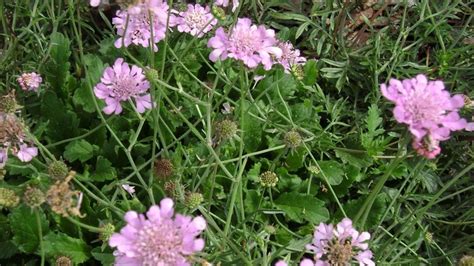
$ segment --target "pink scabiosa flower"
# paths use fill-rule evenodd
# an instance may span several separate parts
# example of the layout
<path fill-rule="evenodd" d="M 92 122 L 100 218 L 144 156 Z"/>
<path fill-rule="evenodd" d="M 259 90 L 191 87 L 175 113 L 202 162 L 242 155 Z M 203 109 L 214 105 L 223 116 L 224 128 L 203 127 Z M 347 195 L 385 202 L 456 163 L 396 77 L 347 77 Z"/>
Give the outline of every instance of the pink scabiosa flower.
<path fill-rule="evenodd" d="M 25 144 L 21 144 L 20 147 L 20 149 L 16 152 L 15 156 L 18 157 L 19 160 L 23 162 L 28 162 L 38 155 L 38 151 L 37 147 L 29 147 Z"/>
<path fill-rule="evenodd" d="M 168 17 L 168 11 L 169 7 L 165 1 L 161 0 L 150 0 L 131 6 L 125 10 L 121 10 L 117 11 L 116 16 L 112 21 L 117 29 L 117 34 L 121 37 L 115 41 L 115 47 L 120 48 L 123 46 L 127 47 L 132 44 L 136 45 L 140 45 L 144 47 L 148 47 L 152 44 L 154 51 L 158 50 L 156 43 L 165 38 L 166 28 Z"/>
<path fill-rule="evenodd" d="M 217 21 L 211 13 L 209 6 L 203 7 L 198 4 L 193 5 L 189 3 L 188 8 L 185 12 L 179 12 L 176 17 L 174 22 L 177 26 L 178 31 L 185 32 L 197 37 L 202 37 L 206 33 L 210 31 L 217 23 Z"/>
<path fill-rule="evenodd" d="M 274 63 L 273 57 L 279 59 L 282 55 L 282 50 L 277 47 L 277 42 L 274 31 L 270 29 L 266 29 L 264 25 L 252 25 L 251 19 L 245 18 L 239 18 L 235 26 L 226 33 L 222 27 L 218 28 L 214 37 L 209 40 L 208 46 L 214 49 L 209 56 L 210 60 L 214 62 L 219 59 L 224 60 L 228 57 L 240 60 L 250 68 L 255 68 L 260 64 L 264 65 L 264 69 L 269 70 Z"/>
<path fill-rule="evenodd" d="M 17 80 L 22 89 L 26 91 L 38 91 L 38 89 L 42 81 L 42 79 L 40 75 L 34 72 L 30 72 L 32 73 L 23 73 L 19 78 L 18 76 Z"/>
<path fill-rule="evenodd" d="M 8 153 L 7 149 L 0 149 L 0 169 L 2 169 L 6 164 L 7 159 L 8 161 Z"/>
<path fill-rule="evenodd" d="M 297 65 L 301 65 L 305 63 L 306 62 L 306 58 L 300 56 L 300 52 L 299 50 L 294 48 L 292 44 L 289 42 L 280 42 L 279 41 L 278 46 L 282 51 L 282 56 L 276 61 L 284 67 L 286 73 L 290 72 L 293 66 Z"/>
<path fill-rule="evenodd" d="M 151 109 L 153 105 L 151 101 L 151 97 L 148 91 L 150 84 L 146 79 L 142 69 L 137 66 L 133 65 L 131 67 L 125 62 L 123 58 L 118 58 L 112 67 L 107 67 L 104 72 L 101 78 L 101 82 L 94 87 L 94 92 L 97 98 L 105 100 L 106 106 L 103 110 L 105 114 L 118 114 L 122 112 L 121 102 L 130 100 L 133 98 L 136 103 L 136 109 L 139 113 L 143 113 L 147 109 Z"/>
<path fill-rule="evenodd" d="M 306 259 L 302 261 L 300 265 L 304 266 L 315 265 L 319 266 L 342 265 L 348 265 L 356 261 L 362 266 L 374 266 L 375 264 L 372 260 L 372 253 L 368 248 L 368 243 L 366 243 L 370 238 L 370 234 L 366 232 L 359 233 L 352 225 L 352 221 L 345 217 L 341 222 L 337 224 L 335 229 L 331 224 L 326 224 L 322 223 L 315 229 L 314 236 L 312 243 L 307 245 L 306 248 L 315 253 L 314 260 Z"/>
<path fill-rule="evenodd" d="M 217 6 L 221 6 L 226 7 L 229 5 L 229 0 L 215 0 L 214 4 Z M 232 12 L 236 12 L 235 11 L 239 5 L 239 0 L 232 0 Z"/>
<path fill-rule="evenodd" d="M 391 79 L 388 86 L 381 84 L 381 91 L 384 97 L 396 104 L 393 113 L 397 122 L 407 124 L 410 132 L 413 136 L 413 146 L 417 152 L 421 155 L 431 159 L 441 152 L 438 142 L 449 139 L 451 131 L 456 131 L 465 129 L 468 124 L 466 120 L 460 117 L 458 110 L 464 106 L 464 97 L 460 95 L 451 96 L 449 92 L 445 90 L 443 81 L 428 81 L 427 76 L 419 74 L 415 78 L 402 80 Z"/>
<path fill-rule="evenodd" d="M 127 224 L 120 232 L 112 235 L 109 241 L 109 246 L 117 248 L 115 265 L 190 265 L 187 258 L 197 252 L 201 251 L 204 247 L 205 243 L 203 239 L 198 237 L 202 231 L 206 228 L 206 221 L 200 216 L 194 218 L 178 214 L 174 215 L 173 200 L 166 198 L 160 201 L 160 206 L 151 206 L 145 216 L 132 211 L 127 212 L 124 218 Z"/>
<path fill-rule="evenodd" d="M 96 7 L 100 5 L 101 1 L 99 0 L 90 0 L 90 4 L 92 7 Z"/>

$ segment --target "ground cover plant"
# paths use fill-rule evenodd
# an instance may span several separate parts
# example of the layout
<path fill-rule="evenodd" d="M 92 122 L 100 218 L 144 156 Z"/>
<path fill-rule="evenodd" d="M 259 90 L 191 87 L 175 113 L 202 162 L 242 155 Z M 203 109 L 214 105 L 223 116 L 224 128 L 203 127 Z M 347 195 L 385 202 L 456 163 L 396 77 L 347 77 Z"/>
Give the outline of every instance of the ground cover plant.
<path fill-rule="evenodd" d="M 445 1 L 227 0 L 205 1 L 22 0 L 1 2 L 0 68 L 0 265 L 451 265 L 474 265 L 473 122 L 474 72 L 472 6 L 468 1 Z"/>

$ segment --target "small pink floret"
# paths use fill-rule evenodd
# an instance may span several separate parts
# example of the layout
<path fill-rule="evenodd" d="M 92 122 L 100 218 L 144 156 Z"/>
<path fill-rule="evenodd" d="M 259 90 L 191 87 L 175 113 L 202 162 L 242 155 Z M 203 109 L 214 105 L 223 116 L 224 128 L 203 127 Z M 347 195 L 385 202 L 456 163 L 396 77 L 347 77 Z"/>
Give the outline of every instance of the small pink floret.
<path fill-rule="evenodd" d="M 38 74 L 34 72 L 30 72 L 32 73 L 23 73 L 19 78 L 18 76 L 17 80 L 22 89 L 26 91 L 33 91 L 37 92 L 39 87 L 42 82 L 42 77 Z"/>

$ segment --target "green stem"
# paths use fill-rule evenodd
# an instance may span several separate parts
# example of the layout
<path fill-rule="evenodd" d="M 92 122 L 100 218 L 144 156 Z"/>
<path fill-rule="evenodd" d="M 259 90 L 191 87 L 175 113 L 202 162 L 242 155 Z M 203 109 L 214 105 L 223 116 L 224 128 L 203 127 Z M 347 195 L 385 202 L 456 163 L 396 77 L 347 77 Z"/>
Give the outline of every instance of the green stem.
<path fill-rule="evenodd" d="M 42 227 L 39 213 L 38 209 L 35 209 L 36 223 L 37 221 L 39 240 L 40 247 L 41 261 L 41 266 L 44 266 L 45 264 L 45 253 L 44 249 L 43 240 Z"/>

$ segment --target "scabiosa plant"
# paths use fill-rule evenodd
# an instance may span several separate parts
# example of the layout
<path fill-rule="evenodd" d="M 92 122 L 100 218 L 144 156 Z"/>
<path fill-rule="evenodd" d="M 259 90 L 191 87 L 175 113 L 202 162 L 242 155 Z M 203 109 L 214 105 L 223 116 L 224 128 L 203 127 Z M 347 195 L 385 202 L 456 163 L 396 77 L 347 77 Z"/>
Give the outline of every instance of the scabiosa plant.
<path fill-rule="evenodd" d="M 299 50 L 294 48 L 291 42 L 280 42 L 279 41 L 278 46 L 282 51 L 282 55 L 281 57 L 277 59 L 277 62 L 283 66 L 285 70 L 285 72 L 289 73 L 296 65 L 302 65 L 306 62 L 306 58 L 300 56 L 300 52 Z"/>
<path fill-rule="evenodd" d="M 168 11 L 169 7 L 165 1 L 159 0 L 150 0 L 131 6 L 125 10 L 121 10 L 117 11 L 116 16 L 112 21 L 117 29 L 117 34 L 121 37 L 115 41 L 115 47 L 120 48 L 123 46 L 127 47 L 132 44 L 136 45 L 140 45 L 144 47 L 148 47 L 152 44 L 154 51 L 158 50 L 156 43 L 165 38 L 166 28 L 168 21 Z M 169 20 L 173 20 L 171 16 Z"/>
<path fill-rule="evenodd" d="M 313 242 L 305 247 L 315 253 L 314 260 L 306 259 L 302 260 L 300 265 L 308 266 L 309 265 L 327 266 L 334 265 L 348 265 L 352 262 L 357 261 L 362 266 L 366 265 L 371 266 L 376 265 L 372 260 L 372 253 L 368 248 L 366 241 L 370 239 L 370 234 L 366 232 L 359 233 L 352 225 L 352 221 L 345 217 L 341 222 L 337 224 L 335 229 L 331 224 L 320 223 L 314 233 Z"/>
<path fill-rule="evenodd" d="M 217 6 L 221 6 L 226 7 L 229 5 L 229 0 L 215 0 L 214 4 Z M 239 0 L 232 0 L 232 12 L 236 12 L 235 11 L 239 5 Z"/>
<path fill-rule="evenodd" d="M 42 77 L 38 74 L 34 72 L 30 72 L 32 73 L 23 73 L 19 78 L 18 76 L 17 81 L 22 89 L 26 91 L 33 91 L 37 92 L 40 85 L 41 85 L 42 81 Z"/>
<path fill-rule="evenodd" d="M 179 12 L 175 19 L 175 23 L 179 32 L 185 32 L 197 37 L 203 37 L 205 33 L 209 32 L 217 23 L 217 21 L 212 14 L 208 6 L 204 7 L 198 4 L 193 5 L 189 3 L 187 10 L 184 12 Z"/>
<path fill-rule="evenodd" d="M 466 120 L 460 117 L 458 111 L 464 104 L 464 97 L 460 95 L 451 96 L 449 92 L 445 90 L 443 81 L 428 81 L 427 76 L 419 74 L 415 78 L 402 80 L 391 79 L 388 86 L 381 84 L 381 91 L 384 97 L 395 103 L 395 107 L 393 111 L 394 116 L 397 122 L 407 124 L 410 132 L 413 136 L 413 146 L 417 152 L 421 155 L 431 159 L 437 156 L 440 152 L 439 142 L 445 140 L 449 139 L 451 131 L 463 130 L 467 125 Z"/>
<path fill-rule="evenodd" d="M 112 235 L 109 241 L 109 246 L 118 248 L 115 254 L 116 258 L 115 263 L 118 265 L 191 265 L 188 261 L 188 257 L 204 248 L 205 243 L 203 239 L 198 237 L 201 232 L 206 228 L 206 221 L 200 216 L 194 218 L 178 214 L 174 215 L 173 200 L 166 198 L 160 201 L 160 206 L 151 206 L 145 216 L 134 211 L 130 211 L 126 213 L 124 218 L 127 224 L 120 232 Z"/>
<path fill-rule="evenodd" d="M 137 66 L 133 65 L 131 67 L 125 62 L 123 58 L 118 58 L 112 67 L 107 67 L 104 71 L 101 82 L 94 87 L 94 92 L 97 98 L 101 99 L 105 99 L 106 107 L 102 110 L 107 114 L 118 114 L 122 112 L 121 102 L 130 100 L 133 98 L 136 103 L 136 109 L 139 113 L 143 113 L 147 109 L 152 109 L 151 95 L 147 92 L 151 84 L 146 80 L 142 69 Z"/>
<path fill-rule="evenodd" d="M 239 18 L 235 26 L 226 33 L 222 27 L 218 28 L 214 36 L 208 42 L 208 46 L 214 49 L 209 56 L 210 60 L 214 62 L 219 59 L 224 60 L 228 57 L 240 60 L 247 66 L 250 68 L 255 68 L 261 63 L 267 71 L 270 69 L 274 63 L 273 57 L 279 59 L 282 55 L 282 50 L 277 46 L 278 44 L 273 30 L 267 29 L 262 25 L 253 25 L 250 19 L 246 18 Z"/>

